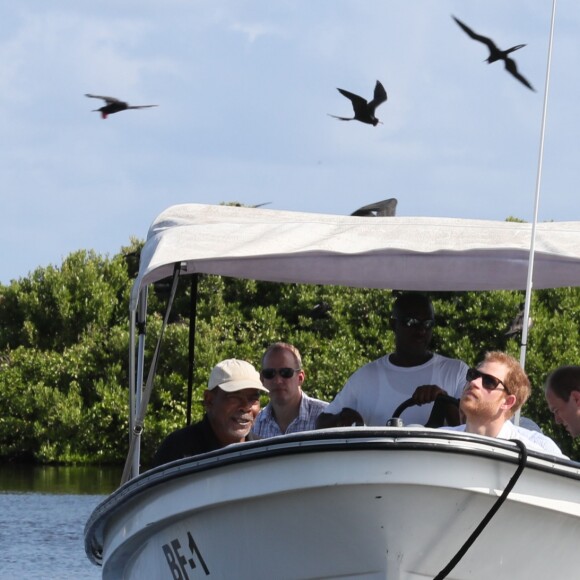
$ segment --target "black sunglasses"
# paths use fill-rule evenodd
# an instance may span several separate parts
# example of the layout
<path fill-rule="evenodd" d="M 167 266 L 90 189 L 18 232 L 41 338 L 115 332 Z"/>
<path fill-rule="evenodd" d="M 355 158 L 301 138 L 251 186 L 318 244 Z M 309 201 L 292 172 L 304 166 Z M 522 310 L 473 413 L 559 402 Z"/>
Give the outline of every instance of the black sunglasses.
<path fill-rule="evenodd" d="M 409 317 L 403 318 L 399 318 L 393 317 L 393 319 L 398 321 L 408 328 L 420 328 L 428 330 L 434 327 L 435 323 L 433 319 L 420 320 L 416 318 Z"/>
<path fill-rule="evenodd" d="M 302 369 L 295 369 L 287 367 L 278 369 L 270 368 L 266 368 L 262 370 L 262 376 L 266 379 L 270 380 L 274 378 L 278 373 L 282 379 L 287 379 L 293 377 L 295 373 L 300 371 Z"/>
<path fill-rule="evenodd" d="M 469 368 L 466 374 L 466 380 L 469 382 L 476 380 L 478 378 L 482 378 L 482 387 L 489 391 L 497 389 L 501 384 L 508 395 L 510 394 L 509 390 L 501 380 L 494 376 L 486 373 L 484 373 L 475 368 Z"/>

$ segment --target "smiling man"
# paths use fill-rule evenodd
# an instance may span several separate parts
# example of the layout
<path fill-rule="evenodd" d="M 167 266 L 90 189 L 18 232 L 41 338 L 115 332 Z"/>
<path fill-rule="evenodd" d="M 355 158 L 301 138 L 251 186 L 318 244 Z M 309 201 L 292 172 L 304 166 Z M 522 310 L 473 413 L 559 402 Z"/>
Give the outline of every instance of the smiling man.
<path fill-rule="evenodd" d="M 548 376 L 545 386 L 545 394 L 548 405 L 556 423 L 563 425 L 572 437 L 576 437 L 580 435 L 580 366 L 570 366 L 561 366 L 555 370 Z"/>
<path fill-rule="evenodd" d="M 466 420 L 466 424 L 455 427 L 443 427 L 446 429 L 467 432 L 492 437 L 521 440 L 532 450 L 559 456 L 563 455 L 553 440 L 539 432 L 530 430 L 514 425 L 510 420 L 516 412 L 524 404 L 531 394 L 531 385 L 525 372 L 517 360 L 506 353 L 495 351 L 487 352 L 482 362 L 475 368 L 468 369 L 466 376 L 466 385 L 460 400 L 460 409 Z"/>
<path fill-rule="evenodd" d="M 318 419 L 318 428 L 324 428 L 364 423 L 369 426 L 384 426 L 401 403 L 412 397 L 417 406 L 410 407 L 402 416 L 405 424 L 427 424 L 435 399 L 443 393 L 456 398 L 460 398 L 465 382 L 466 364 L 462 361 L 445 357 L 430 350 L 435 320 L 433 305 L 428 296 L 419 293 L 405 292 L 395 300 L 389 323 L 395 338 L 395 348 L 393 352 L 363 366 L 354 373 Z"/>
<path fill-rule="evenodd" d="M 236 359 L 228 359 L 216 364 L 210 375 L 207 388 L 204 392 L 204 401 L 205 413 L 203 419 L 198 423 L 184 427 L 168 435 L 159 448 L 152 462 L 153 467 L 186 457 L 215 450 L 234 443 L 238 443 L 252 439 L 251 431 L 256 417 L 260 410 L 260 393 L 269 391 L 262 384 L 259 374 L 251 364 L 245 361 Z"/>
<path fill-rule="evenodd" d="M 270 345 L 266 350 L 262 358 L 262 370 L 260 374 L 263 384 L 268 388 L 270 401 L 257 417 L 253 430 L 255 434 L 263 438 L 315 429 L 316 420 L 328 403 L 309 396 L 301 389 L 306 377 L 303 367 L 300 352 L 294 345 L 283 342 L 277 342 Z"/>

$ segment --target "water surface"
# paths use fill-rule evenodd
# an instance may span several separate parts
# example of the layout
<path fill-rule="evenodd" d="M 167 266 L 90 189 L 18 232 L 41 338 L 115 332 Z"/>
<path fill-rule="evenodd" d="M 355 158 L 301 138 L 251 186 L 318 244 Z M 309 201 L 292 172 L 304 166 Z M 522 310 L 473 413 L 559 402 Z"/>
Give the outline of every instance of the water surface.
<path fill-rule="evenodd" d="M 84 552 L 84 526 L 94 508 L 112 491 L 118 486 L 121 474 L 120 469 L 114 468 L 0 466 L 0 579 L 5 580 L 20 580 L 24 578 L 43 580 L 96 580 L 101 578 L 101 568 L 92 564 Z"/>

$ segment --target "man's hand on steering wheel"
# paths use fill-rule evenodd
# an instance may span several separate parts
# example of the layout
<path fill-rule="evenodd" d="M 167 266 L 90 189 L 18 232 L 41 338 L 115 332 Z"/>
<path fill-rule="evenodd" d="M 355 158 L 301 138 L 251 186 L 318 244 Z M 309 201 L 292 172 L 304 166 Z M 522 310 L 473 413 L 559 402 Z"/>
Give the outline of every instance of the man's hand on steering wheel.
<path fill-rule="evenodd" d="M 416 405 L 421 405 L 432 402 L 440 395 L 447 395 L 446 391 L 436 385 L 423 385 L 417 387 L 411 398 L 412 398 Z"/>

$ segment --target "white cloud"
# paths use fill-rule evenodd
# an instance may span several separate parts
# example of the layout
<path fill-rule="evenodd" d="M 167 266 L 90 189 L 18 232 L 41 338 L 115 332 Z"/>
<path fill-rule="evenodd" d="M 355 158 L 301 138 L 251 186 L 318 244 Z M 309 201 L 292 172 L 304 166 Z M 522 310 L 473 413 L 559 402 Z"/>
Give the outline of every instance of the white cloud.
<path fill-rule="evenodd" d="M 246 37 L 250 43 L 254 43 L 259 38 L 266 36 L 272 36 L 279 35 L 281 31 L 278 27 L 261 22 L 235 22 L 230 25 L 230 29 L 236 32 L 239 32 L 246 36 Z"/>
<path fill-rule="evenodd" d="M 1 262 L 0 282 L 21 274 L 24 262 L 40 265 L 52 254 L 51 262 L 82 246 L 115 253 L 130 235 L 143 235 L 156 212 L 173 203 L 190 201 L 217 202 L 234 199 L 249 203 L 272 201 L 271 208 L 346 213 L 359 206 L 392 196 L 399 198 L 399 214 L 504 218 L 508 215 L 528 217 L 536 169 L 550 4 L 523 0 L 374 0 L 186 0 L 73 3 L 59 0 L 52 2 L 4 3 L 0 8 L 0 122 L 4 131 L 0 146 L 0 186 L 9 196 L 2 218 L 15 229 L 0 233 L 0 240 L 15 250 Z M 559 0 L 544 173 L 548 194 L 542 202 L 544 216 L 556 219 L 576 219 L 579 208 L 574 192 L 578 179 L 577 104 L 580 6 L 576 0 Z M 518 66 L 538 87 L 533 94 L 506 73 L 501 63 L 485 64 L 486 49 L 468 38 L 451 20 L 452 13 L 501 44 L 528 43 L 517 55 Z M 377 112 L 384 125 L 373 127 L 331 119 L 326 113 L 352 115 L 350 103 L 335 90 L 339 86 L 368 98 L 379 78 L 390 96 Z M 115 96 L 137 104 L 158 103 L 160 108 L 122 113 L 103 121 L 90 111 L 101 104 L 83 97 L 88 92 Z M 34 256 L 17 242 L 19 224 L 43 237 L 43 255 Z M 95 229 L 83 240 L 80 228 L 87 206 Z M 98 223 L 104 223 L 115 234 L 98 237 Z"/>

